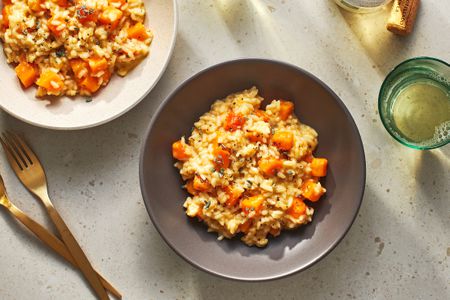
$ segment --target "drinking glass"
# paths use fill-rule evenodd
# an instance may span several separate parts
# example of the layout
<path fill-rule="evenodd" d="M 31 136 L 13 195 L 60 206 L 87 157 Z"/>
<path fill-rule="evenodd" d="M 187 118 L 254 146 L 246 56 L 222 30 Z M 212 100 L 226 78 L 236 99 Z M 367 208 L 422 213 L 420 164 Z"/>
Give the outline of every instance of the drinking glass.
<path fill-rule="evenodd" d="M 425 150 L 440 147 L 450 142 L 450 64 L 436 58 L 428 57 L 416 57 L 403 62 L 396 67 L 388 74 L 381 87 L 378 100 L 378 106 L 381 119 L 384 126 L 392 137 L 404 145 L 416 149 Z M 430 84 L 435 88 L 439 88 L 446 97 L 446 100 L 440 101 L 440 106 L 428 111 L 427 118 L 418 119 L 425 122 L 419 122 L 413 124 L 417 130 L 421 130 L 421 126 L 434 124 L 433 114 L 439 115 L 439 125 L 433 128 L 435 130 L 432 138 L 428 138 L 424 140 L 414 140 L 407 136 L 399 128 L 398 116 L 395 115 L 397 111 L 395 105 L 399 95 L 412 85 L 417 83 Z M 416 103 L 417 107 L 411 107 L 410 116 L 418 117 L 421 116 L 420 103 Z M 445 99 L 445 97 L 439 97 L 440 100 Z M 441 123 L 442 117 L 444 119 Z"/>

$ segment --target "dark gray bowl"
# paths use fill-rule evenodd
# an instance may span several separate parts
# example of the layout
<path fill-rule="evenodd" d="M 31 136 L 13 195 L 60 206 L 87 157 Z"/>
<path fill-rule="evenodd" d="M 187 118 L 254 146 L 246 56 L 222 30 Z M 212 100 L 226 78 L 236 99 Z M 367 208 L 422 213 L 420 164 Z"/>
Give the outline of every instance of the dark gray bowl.
<path fill-rule="evenodd" d="M 255 281 L 269 280 L 286 276 L 305 269 L 318 261 L 332 250 L 342 239 L 354 221 L 362 200 L 365 183 L 365 156 L 359 132 L 350 114 L 341 100 L 321 81 L 304 70 L 281 62 L 259 59 L 242 59 L 215 65 L 193 76 L 176 89 L 159 107 L 152 120 L 143 142 L 140 161 L 140 182 L 143 198 L 153 223 L 163 238 L 174 251 L 193 265 L 212 274 L 236 280 Z M 248 247 L 238 239 L 218 241 L 216 233 L 208 233 L 205 225 L 186 216 L 182 205 L 187 195 L 181 187 L 182 181 L 177 169 L 173 167 L 174 161 L 171 155 L 171 144 L 183 135 L 189 135 L 193 123 L 204 113 L 208 111 L 214 100 L 255 85 L 266 100 L 277 98 L 289 99 L 295 103 L 295 112 L 302 122 L 315 128 L 319 135 L 319 144 L 316 154 L 329 159 L 328 175 L 323 181 L 327 191 L 326 196 L 314 205 L 315 211 L 312 223 L 293 231 L 285 232 L 270 241 L 266 248 Z"/>

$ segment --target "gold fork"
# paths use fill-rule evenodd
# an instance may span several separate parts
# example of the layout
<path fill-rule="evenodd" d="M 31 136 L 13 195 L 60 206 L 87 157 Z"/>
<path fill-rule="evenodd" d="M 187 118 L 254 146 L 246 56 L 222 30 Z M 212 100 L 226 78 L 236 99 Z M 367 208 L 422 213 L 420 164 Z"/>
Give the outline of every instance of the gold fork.
<path fill-rule="evenodd" d="M 102 300 L 109 298 L 94 269 L 78 243 L 61 217 L 53 205 L 48 195 L 47 182 L 45 172 L 41 164 L 36 156 L 23 139 L 14 133 L 7 132 L 3 134 L 3 139 L 0 139 L 10 165 L 20 180 L 27 189 L 42 201 L 51 219 L 59 232 L 64 243 L 81 271 L 96 293 L 98 297 Z"/>
<path fill-rule="evenodd" d="M 6 190 L 3 180 L 0 174 L 0 205 L 5 207 L 11 214 L 40 239 L 45 244 L 61 256 L 67 261 L 75 267 L 78 268 L 73 258 L 64 243 L 55 236 L 50 232 L 26 214 L 13 204 L 9 199 L 7 195 Z M 121 300 L 122 295 L 104 278 L 97 272 L 98 275 L 104 287 L 116 297 Z"/>

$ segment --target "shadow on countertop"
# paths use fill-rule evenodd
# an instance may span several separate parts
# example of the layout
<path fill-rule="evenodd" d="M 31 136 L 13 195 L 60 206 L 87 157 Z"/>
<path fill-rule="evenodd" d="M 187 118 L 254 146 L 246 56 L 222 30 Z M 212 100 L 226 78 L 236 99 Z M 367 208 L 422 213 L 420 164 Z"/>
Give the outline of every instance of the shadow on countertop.
<path fill-rule="evenodd" d="M 415 172 L 418 193 L 419 192 L 426 197 L 421 198 L 433 207 L 435 212 L 439 215 L 441 220 L 444 220 L 449 217 L 450 207 L 450 195 L 449 191 L 450 173 L 450 157 L 449 153 L 450 148 L 448 145 L 438 149 L 426 151 L 421 151 L 416 168 L 416 174 Z"/>
<path fill-rule="evenodd" d="M 389 201 L 394 201 L 367 185 L 363 203 L 359 216 L 348 234 L 332 253 L 312 267 L 302 272 L 283 279 L 261 283 L 251 283 L 231 281 L 213 276 L 199 271 L 194 273 L 200 299 L 331 299 L 343 298 L 347 299 L 390 298 L 393 294 L 393 287 L 408 290 L 421 285 L 422 281 L 416 270 L 421 270 L 430 276 L 438 271 L 435 264 L 431 265 L 427 262 L 434 259 L 432 255 L 421 241 L 421 237 L 415 235 L 411 228 L 401 220 L 403 212 L 386 205 Z M 444 278 L 437 276 L 433 284 L 436 290 L 443 289 L 446 285 Z M 430 294 L 424 289 L 418 293 L 425 297 Z M 395 201 L 406 201 L 407 195 Z M 427 270 L 421 269 L 424 264 L 428 266 Z M 417 251 L 421 255 L 414 255 Z M 397 235 L 399 239 L 392 237 Z M 402 249 L 412 249 L 407 251 Z"/>
<path fill-rule="evenodd" d="M 373 68 L 378 70 L 380 76 L 385 77 L 388 72 L 412 53 L 414 42 L 418 35 L 418 30 L 414 30 L 409 36 L 399 36 L 394 34 L 386 29 L 386 25 L 391 11 L 392 4 L 390 4 L 376 12 L 365 14 L 361 14 L 348 12 L 341 8 L 338 8 L 342 16 L 366 53 L 373 63 Z M 419 12 L 416 22 L 416 27 L 421 27 L 421 18 Z"/>

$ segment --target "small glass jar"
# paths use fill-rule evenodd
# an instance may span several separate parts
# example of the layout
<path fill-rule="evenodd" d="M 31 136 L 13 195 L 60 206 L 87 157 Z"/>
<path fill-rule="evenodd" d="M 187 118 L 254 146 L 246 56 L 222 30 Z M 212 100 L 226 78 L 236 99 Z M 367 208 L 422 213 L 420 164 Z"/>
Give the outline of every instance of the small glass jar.
<path fill-rule="evenodd" d="M 352 12 L 363 13 L 368 13 L 376 11 L 392 1 L 393 0 L 334 0 L 339 6 L 347 10 Z"/>

